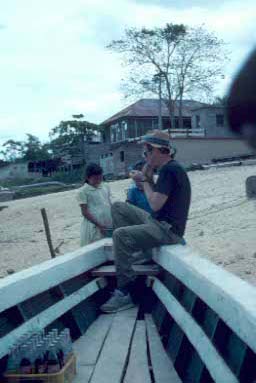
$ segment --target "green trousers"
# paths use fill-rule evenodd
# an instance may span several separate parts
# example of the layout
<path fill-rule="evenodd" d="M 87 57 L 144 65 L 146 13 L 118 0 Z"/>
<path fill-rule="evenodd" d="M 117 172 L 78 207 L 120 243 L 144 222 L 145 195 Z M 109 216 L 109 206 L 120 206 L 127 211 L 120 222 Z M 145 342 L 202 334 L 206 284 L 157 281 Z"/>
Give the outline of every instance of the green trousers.
<path fill-rule="evenodd" d="M 159 246 L 173 244 L 182 243 L 182 239 L 171 231 L 171 225 L 166 222 L 153 219 L 150 214 L 139 208 L 128 203 L 122 202 L 115 202 L 112 206 L 112 213 L 114 230 L 113 237 L 113 246 L 117 277 L 117 287 L 121 288 L 127 285 L 135 279 L 135 274 L 132 268 L 132 264 L 136 263 L 136 254 Z"/>

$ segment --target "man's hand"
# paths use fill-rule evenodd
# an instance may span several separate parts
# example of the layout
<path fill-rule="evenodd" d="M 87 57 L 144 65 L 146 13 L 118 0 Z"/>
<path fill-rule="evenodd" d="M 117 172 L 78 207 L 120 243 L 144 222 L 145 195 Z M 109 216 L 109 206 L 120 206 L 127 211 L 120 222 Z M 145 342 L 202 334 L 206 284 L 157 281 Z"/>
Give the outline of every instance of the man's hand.
<path fill-rule="evenodd" d="M 153 183 L 154 168 L 152 168 L 149 164 L 145 164 L 142 170 L 142 172 L 145 178 L 148 180 L 152 183 Z"/>

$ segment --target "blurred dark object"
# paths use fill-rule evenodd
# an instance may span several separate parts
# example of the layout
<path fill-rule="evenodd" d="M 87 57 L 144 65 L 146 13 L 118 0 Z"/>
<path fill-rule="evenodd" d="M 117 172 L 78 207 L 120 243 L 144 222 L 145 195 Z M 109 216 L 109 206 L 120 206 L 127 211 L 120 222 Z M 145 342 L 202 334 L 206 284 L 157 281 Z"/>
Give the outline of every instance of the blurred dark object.
<path fill-rule="evenodd" d="M 230 89 L 227 100 L 227 116 L 230 128 L 235 132 L 241 134 L 254 149 L 256 149 L 256 51 L 255 49 L 238 73 Z"/>
<path fill-rule="evenodd" d="M 246 179 L 246 194 L 248 199 L 256 199 L 256 176 L 251 176 Z"/>
<path fill-rule="evenodd" d="M 114 229 L 112 228 L 109 228 L 105 229 L 105 237 L 107 237 L 111 238 L 113 234 Z"/>

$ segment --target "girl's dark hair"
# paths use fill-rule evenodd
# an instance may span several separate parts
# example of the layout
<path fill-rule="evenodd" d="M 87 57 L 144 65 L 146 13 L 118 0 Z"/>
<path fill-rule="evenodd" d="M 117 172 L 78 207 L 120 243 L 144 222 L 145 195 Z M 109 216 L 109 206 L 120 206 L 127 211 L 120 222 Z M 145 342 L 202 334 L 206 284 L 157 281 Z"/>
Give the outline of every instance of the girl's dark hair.
<path fill-rule="evenodd" d="M 85 182 L 88 182 L 88 178 L 89 178 L 94 175 L 102 175 L 103 173 L 103 169 L 98 164 L 94 163 L 89 163 L 86 168 L 85 171 Z"/>

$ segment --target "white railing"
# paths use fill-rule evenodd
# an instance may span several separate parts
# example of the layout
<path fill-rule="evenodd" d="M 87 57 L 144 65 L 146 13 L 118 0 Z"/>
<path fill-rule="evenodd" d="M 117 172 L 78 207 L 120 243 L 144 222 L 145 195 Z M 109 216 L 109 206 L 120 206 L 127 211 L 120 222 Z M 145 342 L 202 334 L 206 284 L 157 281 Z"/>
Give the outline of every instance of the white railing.
<path fill-rule="evenodd" d="M 155 249 L 153 258 L 157 264 L 173 275 L 205 302 L 211 309 L 215 311 L 222 320 L 256 353 L 256 288 L 243 280 L 195 253 L 189 246 L 175 245 L 170 246 L 164 246 L 158 249 Z"/>
<path fill-rule="evenodd" d="M 103 263 L 107 260 L 107 253 L 104 246 L 110 241 L 104 239 L 92 244 L 86 246 L 66 255 L 47 261 L 23 271 L 14 274 L 5 278 L 0 281 L 0 313 L 7 309 L 17 305 L 49 289 L 75 277 L 82 274 Z M 68 296 L 65 296 L 56 303 L 46 309 L 23 323 L 1 338 L 0 347 L 0 359 L 8 353 L 11 348 L 18 340 L 23 335 L 31 331 L 37 331 L 46 327 L 56 319 L 105 286 L 105 280 L 102 278 L 96 278 Z"/>
<path fill-rule="evenodd" d="M 205 129 L 197 128 L 195 129 L 170 129 L 170 131 L 171 137 L 175 138 L 176 137 L 205 137 L 206 133 L 205 134 Z M 168 132 L 168 130 L 165 130 L 165 132 Z"/>
<path fill-rule="evenodd" d="M 49 289 L 89 270 L 99 265 L 107 260 L 107 256 L 103 246 L 107 241 L 103 239 L 94 243 L 81 248 L 73 252 L 42 263 L 4 278 L 0 280 L 0 312 L 1 312 L 45 291 Z"/>
<path fill-rule="evenodd" d="M 203 129 L 195 128 L 197 129 L 170 129 L 169 131 L 166 129 L 162 130 L 165 132 L 170 132 L 171 137 L 175 138 L 176 137 L 204 137 L 206 136 L 206 132 L 205 129 L 201 128 Z M 114 143 L 128 142 L 132 142 L 139 141 L 140 140 L 142 136 L 136 136 L 138 137 L 128 138 L 118 141 L 111 141 L 112 145 Z"/>

